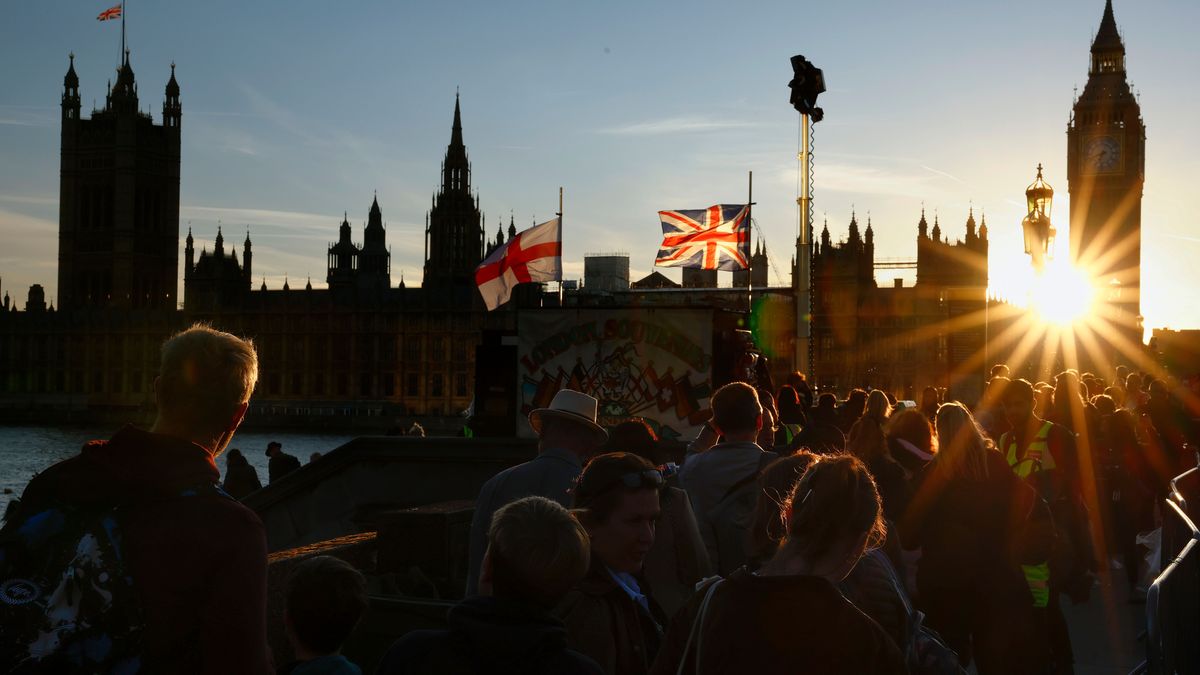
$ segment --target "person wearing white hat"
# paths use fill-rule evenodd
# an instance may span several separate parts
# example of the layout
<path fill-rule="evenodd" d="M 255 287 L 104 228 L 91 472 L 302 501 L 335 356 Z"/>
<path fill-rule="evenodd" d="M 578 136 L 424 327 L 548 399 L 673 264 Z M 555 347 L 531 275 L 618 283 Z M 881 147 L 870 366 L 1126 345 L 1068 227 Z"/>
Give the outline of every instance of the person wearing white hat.
<path fill-rule="evenodd" d="M 466 596 L 477 595 L 479 572 L 486 546 L 486 538 L 493 514 L 504 505 L 527 496 L 542 496 L 569 507 L 571 502 L 570 491 L 581 472 L 584 463 L 599 451 L 607 440 L 608 434 L 597 422 L 598 401 L 593 397 L 578 391 L 564 389 L 557 392 L 547 407 L 533 410 L 528 417 L 530 426 L 539 437 L 539 455 L 532 460 L 505 470 L 492 477 L 482 488 L 476 501 L 470 536 L 468 576 Z"/>

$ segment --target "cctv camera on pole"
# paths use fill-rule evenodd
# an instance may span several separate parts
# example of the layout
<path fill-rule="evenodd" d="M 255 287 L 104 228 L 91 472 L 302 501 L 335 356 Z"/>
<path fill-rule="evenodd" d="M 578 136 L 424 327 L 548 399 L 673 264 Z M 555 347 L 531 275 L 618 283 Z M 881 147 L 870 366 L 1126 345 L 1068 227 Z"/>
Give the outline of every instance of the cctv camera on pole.
<path fill-rule="evenodd" d="M 810 149 L 811 125 L 823 120 L 823 110 L 816 105 L 818 96 L 826 90 L 823 72 L 801 55 L 790 57 L 794 77 L 788 85 L 791 90 L 790 103 L 801 115 L 801 150 L 799 156 L 801 179 L 801 191 L 797 199 L 799 207 L 799 230 L 797 240 L 796 269 L 793 275 L 794 290 L 796 297 L 796 331 L 795 362 L 799 371 L 806 374 L 813 383 L 813 344 L 811 324 L 813 314 L 812 273 L 813 242 L 811 204 L 811 177 L 812 161 Z"/>

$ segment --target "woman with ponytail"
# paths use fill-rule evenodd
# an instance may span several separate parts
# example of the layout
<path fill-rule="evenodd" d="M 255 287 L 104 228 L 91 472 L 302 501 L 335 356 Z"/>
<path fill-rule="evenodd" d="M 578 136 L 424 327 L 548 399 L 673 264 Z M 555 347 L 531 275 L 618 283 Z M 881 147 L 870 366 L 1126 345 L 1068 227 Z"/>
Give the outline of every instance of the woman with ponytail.
<path fill-rule="evenodd" d="M 742 567 L 727 578 L 704 585 L 674 619 L 652 672 L 714 674 L 722 673 L 905 673 L 905 666 L 899 649 L 880 627 L 842 596 L 834 585 L 843 580 L 866 551 L 881 544 L 886 534 L 877 487 L 864 465 L 852 456 L 819 457 L 786 495 L 779 515 L 783 536 L 773 554 L 756 573 Z"/>

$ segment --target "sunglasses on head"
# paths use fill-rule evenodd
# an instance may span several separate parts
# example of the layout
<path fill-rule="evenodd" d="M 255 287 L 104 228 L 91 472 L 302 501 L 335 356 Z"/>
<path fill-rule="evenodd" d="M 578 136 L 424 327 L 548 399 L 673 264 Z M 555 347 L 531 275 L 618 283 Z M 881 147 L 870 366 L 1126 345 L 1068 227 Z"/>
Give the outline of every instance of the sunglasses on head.
<path fill-rule="evenodd" d="M 619 477 L 618 481 L 627 488 L 634 489 L 642 487 L 647 487 L 660 488 L 664 485 L 665 480 L 661 472 L 657 469 L 649 469 L 638 472 L 633 472 L 624 474 Z"/>
<path fill-rule="evenodd" d="M 662 473 L 657 469 L 646 469 L 646 470 L 622 474 L 605 484 L 601 488 L 594 491 L 592 495 L 598 495 L 606 492 L 618 486 L 623 486 L 629 490 L 643 488 L 659 490 L 665 485 L 665 479 Z"/>

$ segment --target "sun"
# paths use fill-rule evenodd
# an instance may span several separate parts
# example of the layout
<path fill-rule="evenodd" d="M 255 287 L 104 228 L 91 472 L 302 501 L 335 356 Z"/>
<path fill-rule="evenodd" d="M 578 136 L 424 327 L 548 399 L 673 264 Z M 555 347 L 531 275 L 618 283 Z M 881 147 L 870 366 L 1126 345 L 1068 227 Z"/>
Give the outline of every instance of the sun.
<path fill-rule="evenodd" d="M 1053 261 L 1042 274 L 1035 277 L 1031 286 L 1027 302 L 1029 308 L 1048 324 L 1066 327 L 1088 318 L 1095 308 L 1098 293 L 1096 287 L 1083 269 L 1064 263 Z"/>
<path fill-rule="evenodd" d="M 1049 328 L 1067 328 L 1090 321 L 1100 309 L 1100 289 L 1086 267 L 1078 267 L 1062 257 L 1050 258 L 1041 272 L 1036 272 L 1027 257 L 1018 255 L 996 257 L 989 292 L 994 297 L 1029 312 L 1029 318 Z"/>

